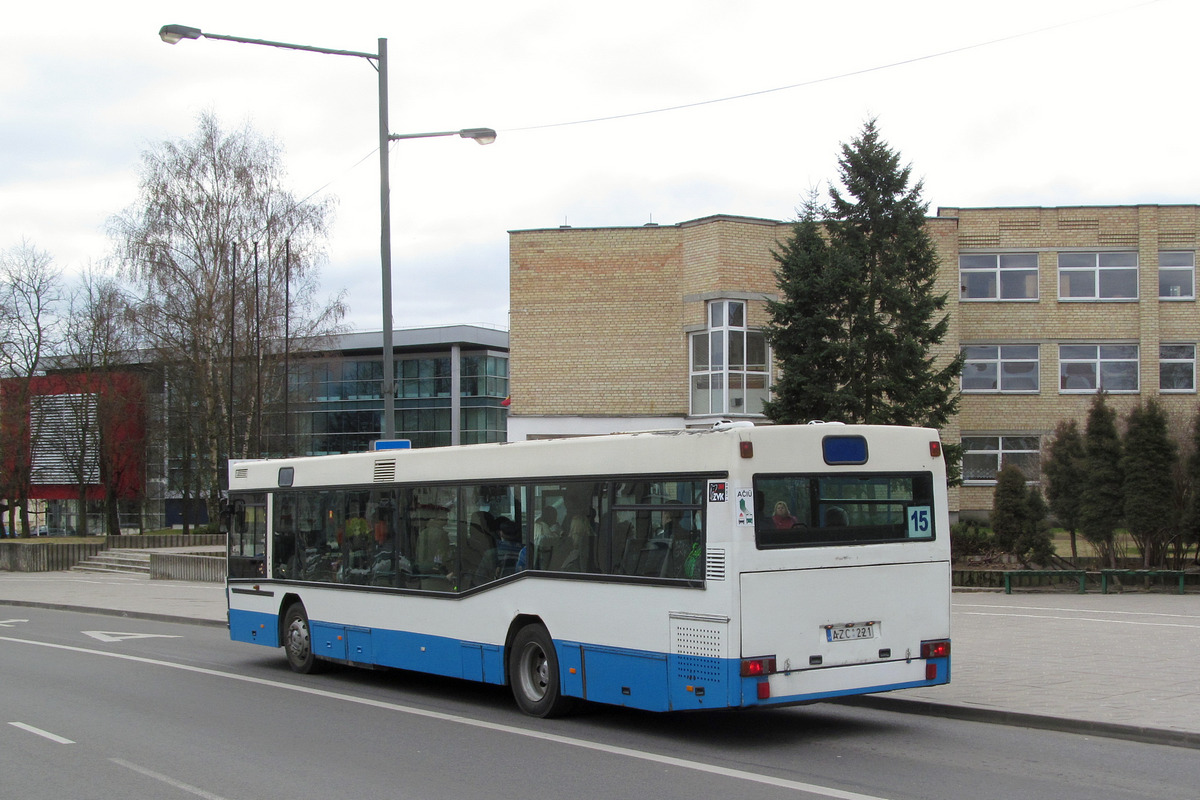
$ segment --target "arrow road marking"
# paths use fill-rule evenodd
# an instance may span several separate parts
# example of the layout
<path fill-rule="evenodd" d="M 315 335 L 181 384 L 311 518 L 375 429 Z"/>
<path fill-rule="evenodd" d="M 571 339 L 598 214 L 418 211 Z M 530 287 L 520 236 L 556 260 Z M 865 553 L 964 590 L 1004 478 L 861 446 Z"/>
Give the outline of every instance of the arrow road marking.
<path fill-rule="evenodd" d="M 176 635 L 151 634 L 102 631 L 82 631 L 82 633 L 103 642 L 109 643 L 132 639 L 155 638 L 182 638 L 182 636 Z"/>
<path fill-rule="evenodd" d="M 10 619 L 0 621 L 0 627 L 14 627 L 14 623 L 27 623 L 30 621 L 27 619 Z"/>

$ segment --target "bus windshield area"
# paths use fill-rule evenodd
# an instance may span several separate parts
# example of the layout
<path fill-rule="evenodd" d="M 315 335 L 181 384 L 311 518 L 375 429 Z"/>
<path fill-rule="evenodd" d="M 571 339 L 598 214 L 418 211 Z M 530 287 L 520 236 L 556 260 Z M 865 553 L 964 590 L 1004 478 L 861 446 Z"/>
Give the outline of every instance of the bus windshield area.
<path fill-rule="evenodd" d="M 756 544 L 760 549 L 888 542 L 912 540 L 929 540 L 935 538 L 933 477 L 931 473 L 877 474 L 833 474 L 757 475 L 754 480 Z"/>

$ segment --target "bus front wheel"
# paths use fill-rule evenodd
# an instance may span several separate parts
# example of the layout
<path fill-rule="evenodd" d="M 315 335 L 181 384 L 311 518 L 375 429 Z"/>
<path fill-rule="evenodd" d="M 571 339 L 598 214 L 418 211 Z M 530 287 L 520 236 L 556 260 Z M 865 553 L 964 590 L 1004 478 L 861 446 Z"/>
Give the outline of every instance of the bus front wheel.
<path fill-rule="evenodd" d="M 514 638 L 509 656 L 509 678 L 514 697 L 520 709 L 530 715 L 544 718 L 562 715 L 570 710 L 574 700 L 561 694 L 558 658 L 552 640 L 547 630 L 540 625 L 530 625 L 521 629 Z"/>
<path fill-rule="evenodd" d="M 283 645 L 289 666 L 294 672 L 305 674 L 319 672 L 322 664 L 315 656 L 312 649 L 312 641 L 308 618 L 303 603 L 292 603 L 285 612 L 283 630 Z"/>

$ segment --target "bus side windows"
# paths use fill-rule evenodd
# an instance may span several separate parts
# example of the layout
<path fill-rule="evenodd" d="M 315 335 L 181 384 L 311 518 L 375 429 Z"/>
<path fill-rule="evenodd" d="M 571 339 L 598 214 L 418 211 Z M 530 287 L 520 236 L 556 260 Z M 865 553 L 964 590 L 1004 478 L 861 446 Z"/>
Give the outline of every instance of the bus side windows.
<path fill-rule="evenodd" d="M 601 538 L 607 535 L 606 525 L 610 523 L 607 502 L 607 484 L 589 481 L 530 486 L 533 507 L 541 509 L 534 527 L 534 568 L 559 572 L 595 573 L 609 570 L 609 562 L 615 559 L 610 542 Z"/>
<path fill-rule="evenodd" d="M 274 500 L 273 549 L 273 577 L 286 579 L 294 578 L 296 570 L 296 528 L 294 495 L 287 493 L 277 493 Z"/>
<path fill-rule="evenodd" d="M 228 568 L 230 577 L 265 577 L 267 521 L 266 516 L 266 493 L 256 493 L 231 497 L 232 519 L 231 529 L 228 534 Z"/>

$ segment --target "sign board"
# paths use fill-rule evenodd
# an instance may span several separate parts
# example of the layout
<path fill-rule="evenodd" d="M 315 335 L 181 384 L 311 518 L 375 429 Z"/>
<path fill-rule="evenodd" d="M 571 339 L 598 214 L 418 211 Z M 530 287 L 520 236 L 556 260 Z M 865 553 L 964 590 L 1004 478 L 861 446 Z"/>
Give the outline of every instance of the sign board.
<path fill-rule="evenodd" d="M 373 441 L 371 449 L 375 451 L 386 450 L 411 449 L 411 440 L 403 439 L 382 439 Z"/>

